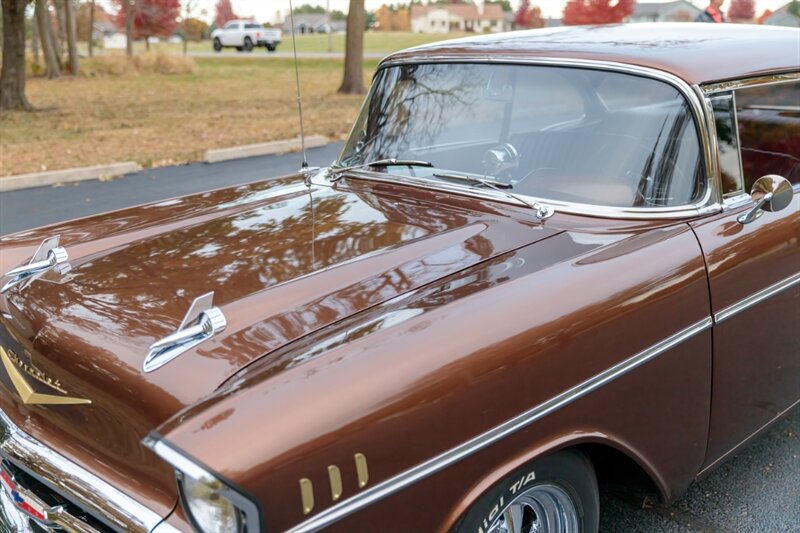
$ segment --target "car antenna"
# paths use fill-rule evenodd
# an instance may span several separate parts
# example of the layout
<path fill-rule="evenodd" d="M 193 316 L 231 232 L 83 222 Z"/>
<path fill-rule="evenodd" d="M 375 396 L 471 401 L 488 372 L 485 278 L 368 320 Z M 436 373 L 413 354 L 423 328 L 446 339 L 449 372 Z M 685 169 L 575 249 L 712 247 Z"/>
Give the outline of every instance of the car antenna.
<path fill-rule="evenodd" d="M 302 169 L 308 169 L 308 164 L 306 154 L 302 105 L 299 73 L 297 53 L 295 33 L 296 28 L 294 22 L 292 0 L 289 0 L 290 12 L 290 16 L 295 72 L 296 82 L 296 96 L 299 114 L 300 134 L 302 158 Z"/>

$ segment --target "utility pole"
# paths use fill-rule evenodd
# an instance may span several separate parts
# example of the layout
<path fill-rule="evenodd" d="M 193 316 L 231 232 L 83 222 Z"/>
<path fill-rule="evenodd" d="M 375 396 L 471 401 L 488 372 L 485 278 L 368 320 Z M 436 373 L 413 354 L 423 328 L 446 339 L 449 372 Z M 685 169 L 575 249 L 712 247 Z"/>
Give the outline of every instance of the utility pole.
<path fill-rule="evenodd" d="M 328 52 L 331 53 L 333 52 L 333 41 L 331 21 L 330 0 L 326 0 L 326 19 L 328 43 Z"/>

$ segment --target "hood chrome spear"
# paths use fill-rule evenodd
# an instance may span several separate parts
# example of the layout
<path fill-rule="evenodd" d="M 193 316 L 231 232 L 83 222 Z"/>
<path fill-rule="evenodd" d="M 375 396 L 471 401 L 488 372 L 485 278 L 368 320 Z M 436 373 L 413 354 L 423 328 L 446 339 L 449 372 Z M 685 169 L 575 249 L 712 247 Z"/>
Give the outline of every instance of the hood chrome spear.
<path fill-rule="evenodd" d="M 59 242 L 60 236 L 54 236 L 46 239 L 42 242 L 28 264 L 8 271 L 5 276 L 12 278 L 0 289 L 0 293 L 4 293 L 15 286 L 26 281 L 30 283 L 38 276 L 57 266 L 63 267 L 69 265 L 67 252 L 65 248 L 58 246 Z"/>

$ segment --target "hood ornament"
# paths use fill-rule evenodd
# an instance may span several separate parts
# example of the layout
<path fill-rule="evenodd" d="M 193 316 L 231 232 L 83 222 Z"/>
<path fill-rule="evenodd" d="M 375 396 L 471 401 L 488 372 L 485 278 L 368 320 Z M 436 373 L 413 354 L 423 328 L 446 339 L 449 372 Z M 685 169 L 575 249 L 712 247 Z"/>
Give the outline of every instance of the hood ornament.
<path fill-rule="evenodd" d="M 51 269 L 56 268 L 61 274 L 69 269 L 68 255 L 65 248 L 59 246 L 60 235 L 44 239 L 28 264 L 8 271 L 5 276 L 12 278 L 0 289 L 0 293 L 4 293 L 15 286 L 25 283 L 22 288 L 26 287 L 37 278 Z"/>
<path fill-rule="evenodd" d="M 193 302 L 176 332 L 161 339 L 150 346 L 149 352 L 143 363 L 143 369 L 146 373 L 157 369 L 169 362 L 184 352 L 207 340 L 217 333 L 225 329 L 227 322 L 220 308 L 212 306 L 214 292 L 212 291 L 196 298 Z"/>

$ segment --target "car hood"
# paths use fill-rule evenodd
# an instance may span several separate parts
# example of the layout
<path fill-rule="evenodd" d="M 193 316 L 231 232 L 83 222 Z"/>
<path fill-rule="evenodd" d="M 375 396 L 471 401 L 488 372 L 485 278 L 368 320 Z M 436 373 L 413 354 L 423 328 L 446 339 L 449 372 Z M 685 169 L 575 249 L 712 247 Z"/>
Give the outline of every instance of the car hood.
<path fill-rule="evenodd" d="M 46 274 L 27 286 L 16 286 L 0 298 L 0 342 L 23 362 L 59 384 L 57 390 L 40 380 L 30 379 L 40 391 L 91 400 L 87 405 L 21 405 L 12 383 L 4 373 L 0 379 L 11 394 L 0 407 L 27 415 L 19 424 L 34 435 L 54 443 L 81 464 L 115 477 L 120 484 L 151 484 L 153 500 L 174 501 L 171 474 L 141 443 L 143 436 L 173 415 L 210 394 L 225 380 L 264 355 L 331 324 L 501 254 L 558 233 L 541 225 L 534 217 L 508 217 L 475 200 L 435 202 L 413 193 L 401 196 L 386 185 L 379 191 L 361 182 L 362 190 L 305 185 L 300 175 L 165 201 L 11 236 L 0 241 L 3 272 L 27 261 L 43 238 L 58 234 L 70 257 L 70 271 Z M 151 373 L 141 368 L 150 344 L 175 331 L 194 298 L 209 291 L 227 319 L 227 329 Z"/>

